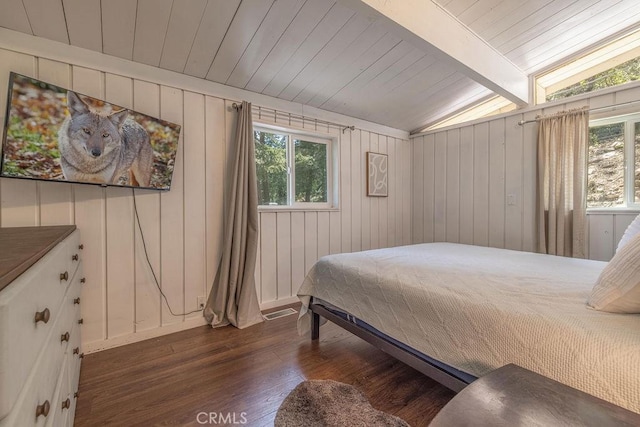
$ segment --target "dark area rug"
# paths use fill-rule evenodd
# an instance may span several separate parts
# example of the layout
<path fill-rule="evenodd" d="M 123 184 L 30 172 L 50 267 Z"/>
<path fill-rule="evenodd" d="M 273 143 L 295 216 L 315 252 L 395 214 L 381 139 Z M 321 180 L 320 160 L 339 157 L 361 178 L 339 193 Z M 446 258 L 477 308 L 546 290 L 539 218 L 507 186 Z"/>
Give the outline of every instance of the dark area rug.
<path fill-rule="evenodd" d="M 364 394 L 354 387 L 350 385 L 330 380 L 309 380 L 301 383 L 287 396 L 279 408 L 274 423 L 275 427 L 294 427 L 305 426 L 342 427 L 377 426 L 410 427 L 407 423 L 399 418 L 376 409 L 371 406 Z"/>

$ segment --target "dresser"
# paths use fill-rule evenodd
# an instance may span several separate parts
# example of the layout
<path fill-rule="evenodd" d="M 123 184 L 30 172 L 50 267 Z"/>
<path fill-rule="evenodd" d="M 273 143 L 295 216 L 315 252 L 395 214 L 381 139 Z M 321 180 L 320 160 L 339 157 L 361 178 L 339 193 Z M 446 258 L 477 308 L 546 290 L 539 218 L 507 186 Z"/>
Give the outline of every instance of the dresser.
<path fill-rule="evenodd" d="M 0 427 L 57 426 L 73 426 L 82 353 L 80 346 L 80 330 L 82 323 L 80 316 L 80 292 L 84 279 L 82 275 L 82 256 L 83 246 L 80 242 L 79 231 L 73 226 L 0 228 Z"/>

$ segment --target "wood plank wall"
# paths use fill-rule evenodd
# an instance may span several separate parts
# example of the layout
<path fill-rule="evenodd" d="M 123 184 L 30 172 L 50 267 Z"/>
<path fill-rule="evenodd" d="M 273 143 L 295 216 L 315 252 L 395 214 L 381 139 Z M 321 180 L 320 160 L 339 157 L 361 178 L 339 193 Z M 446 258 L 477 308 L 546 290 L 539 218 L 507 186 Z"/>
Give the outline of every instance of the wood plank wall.
<path fill-rule="evenodd" d="M 337 157 L 340 204 L 339 209 L 308 211 L 291 210 L 287 211 L 260 210 L 260 247 L 258 259 L 257 285 L 260 299 L 269 306 L 280 301 L 289 302 L 309 270 L 320 257 L 330 254 L 396 246 L 410 243 L 410 185 L 408 169 L 410 162 L 410 146 L 408 141 L 359 129 L 342 132 L 341 128 L 319 123 L 313 120 L 305 121 L 270 110 L 258 109 L 254 113 L 254 121 L 309 132 L 321 136 L 328 136 L 338 141 Z M 365 197 L 365 153 L 371 151 L 388 154 L 390 163 L 389 198 Z"/>
<path fill-rule="evenodd" d="M 537 115 L 586 106 L 596 108 L 619 104 L 640 99 L 640 88 L 637 84 L 620 90 L 611 90 L 604 94 L 536 110 L 480 120 L 411 138 L 412 143 L 413 243 L 444 241 L 529 251 L 534 251 L 536 245 L 535 234 L 535 169 L 537 128 L 535 124 L 517 125 L 518 121 L 534 119 Z M 588 213 L 589 258 L 607 261 L 613 256 L 617 243 L 628 225 L 638 213 L 633 211 L 609 211 Z"/>
<path fill-rule="evenodd" d="M 215 275 L 221 252 L 225 172 L 237 114 L 230 108 L 233 101 L 156 83 L 7 50 L 0 49 L 0 89 L 7 86 L 9 71 L 21 73 L 183 125 L 171 191 L 163 193 L 136 189 L 136 201 L 151 264 L 174 312 L 182 313 L 197 309 L 197 296 L 206 296 Z M 340 206 L 335 210 L 260 212 L 261 233 L 256 280 L 259 299 L 264 308 L 291 302 L 307 271 L 319 257 L 331 253 L 355 251 L 410 243 L 410 143 L 406 140 L 359 129 L 343 132 L 337 127 L 320 125 L 314 121 L 298 121 L 279 111 L 257 108 L 253 119 L 335 137 L 337 141 Z M 201 313 L 173 317 L 161 298 L 146 260 L 140 234 L 135 223 L 132 190 L 23 180 L 0 179 L 0 225 L 4 227 L 58 224 L 77 224 L 84 243 L 84 270 L 87 281 L 82 294 L 83 329 L 82 336 L 85 351 L 94 351 L 203 324 Z M 365 197 L 365 151 L 389 153 L 391 186 L 389 198 L 375 199 Z M 0 116 L 5 117 L 6 90 L 0 90 Z"/>

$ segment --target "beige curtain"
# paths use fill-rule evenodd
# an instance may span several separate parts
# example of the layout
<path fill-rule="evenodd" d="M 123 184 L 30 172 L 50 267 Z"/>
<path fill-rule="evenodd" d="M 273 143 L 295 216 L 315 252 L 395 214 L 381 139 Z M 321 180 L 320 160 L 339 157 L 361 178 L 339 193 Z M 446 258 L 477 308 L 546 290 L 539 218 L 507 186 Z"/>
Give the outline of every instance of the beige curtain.
<path fill-rule="evenodd" d="M 587 153 L 588 135 L 588 109 L 579 109 L 555 114 L 551 116 L 538 118 L 537 193 L 537 203 L 538 251 L 543 253 L 581 258 L 585 258 L 586 246 L 585 242 Z"/>
<path fill-rule="evenodd" d="M 257 298 L 254 273 L 256 262 L 258 235 L 258 205 L 251 104 L 244 101 L 238 112 L 235 141 L 231 167 L 224 224 L 225 230 L 222 258 L 204 311 L 204 316 L 213 327 L 231 324 L 239 328 L 244 328 L 263 321 Z"/>

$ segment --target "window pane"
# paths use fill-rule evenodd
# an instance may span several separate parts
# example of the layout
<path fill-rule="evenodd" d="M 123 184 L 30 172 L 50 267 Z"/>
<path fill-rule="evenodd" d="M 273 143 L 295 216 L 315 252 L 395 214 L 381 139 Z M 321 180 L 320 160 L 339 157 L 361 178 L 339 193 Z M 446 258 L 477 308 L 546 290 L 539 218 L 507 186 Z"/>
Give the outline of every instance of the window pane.
<path fill-rule="evenodd" d="M 587 78 L 569 86 L 549 94 L 546 97 L 546 101 L 551 101 L 559 99 L 572 97 L 584 93 L 586 93 L 605 88 L 619 85 L 640 79 L 640 58 L 634 58 L 617 66 Z"/>
<path fill-rule="evenodd" d="M 327 144 L 318 143 L 300 140 L 294 140 L 295 154 L 295 202 L 327 202 Z"/>
<path fill-rule="evenodd" d="M 635 200 L 636 203 L 640 203 L 640 123 L 635 123 L 634 143 L 635 149 L 635 159 L 634 178 Z"/>
<path fill-rule="evenodd" d="M 256 165 L 256 169 L 258 182 L 258 201 L 259 205 L 287 205 L 287 182 L 288 178 L 287 169 L 287 157 L 286 152 L 287 140 L 287 136 L 273 133 L 258 131 L 254 131 Z"/>
<path fill-rule="evenodd" d="M 587 207 L 608 207 L 624 205 L 624 123 L 615 123 L 613 124 L 590 127 L 589 134 L 589 153 L 587 203 Z"/>

